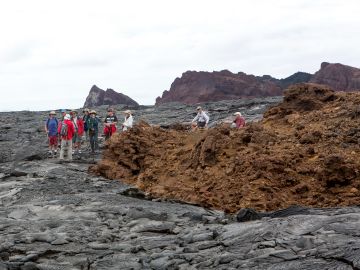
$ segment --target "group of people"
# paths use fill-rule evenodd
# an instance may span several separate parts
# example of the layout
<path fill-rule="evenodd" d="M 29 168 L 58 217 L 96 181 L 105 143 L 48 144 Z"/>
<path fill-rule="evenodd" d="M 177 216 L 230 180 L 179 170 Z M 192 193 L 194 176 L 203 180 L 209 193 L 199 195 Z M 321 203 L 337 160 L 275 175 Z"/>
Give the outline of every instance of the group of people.
<path fill-rule="evenodd" d="M 193 131 L 199 128 L 203 129 L 208 127 L 208 124 L 210 119 L 209 117 L 203 109 L 199 106 L 196 110 L 197 110 L 197 114 L 193 120 L 192 121 L 192 129 Z M 232 126 L 236 128 L 241 128 L 245 126 L 245 120 L 241 113 L 239 112 L 235 112 L 237 113 L 234 113 L 235 118 L 233 121 Z"/>
<path fill-rule="evenodd" d="M 60 152 L 59 159 L 62 160 L 66 159 L 68 160 L 72 160 L 72 155 L 75 153 L 81 154 L 81 146 L 84 137 L 86 143 L 90 148 L 92 153 L 95 153 L 98 149 L 99 128 L 101 120 L 97 116 L 97 111 L 85 108 L 81 117 L 76 110 L 72 110 L 68 113 L 66 110 L 61 110 L 61 120 L 57 119 L 55 111 L 51 111 L 45 125 L 45 131 L 48 135 L 49 147 L 49 154 L 53 157 L 57 156 L 57 150 L 60 145 Z M 104 126 L 103 133 L 107 141 L 117 130 L 118 119 L 113 109 L 109 108 L 106 116 L 104 120 Z M 130 110 L 126 110 L 124 113 L 125 117 L 121 127 L 121 131 L 125 131 L 132 127 L 133 121 L 133 117 Z"/>
<path fill-rule="evenodd" d="M 65 110 L 61 110 L 62 115 L 60 120 L 56 119 L 56 111 L 51 111 L 45 125 L 45 130 L 48 136 L 49 144 L 49 154 L 53 157 L 57 156 L 57 149 L 60 144 L 60 160 L 66 159 L 71 160 L 74 153 L 81 154 L 81 147 L 84 137 L 86 144 L 91 148 L 91 153 L 95 153 L 98 149 L 99 126 L 100 120 L 97 116 L 97 111 L 85 108 L 81 117 L 76 110 L 71 110 L 69 113 Z M 117 129 L 118 119 L 113 109 L 109 108 L 103 122 L 104 127 L 103 134 L 106 140 L 116 133 Z M 192 121 L 192 130 L 207 128 L 210 119 L 207 113 L 201 107 L 197 107 L 197 114 Z M 123 112 L 125 116 L 121 127 L 121 131 L 125 131 L 133 126 L 133 117 L 130 109 Z M 233 126 L 237 128 L 241 128 L 245 126 L 245 120 L 239 111 L 234 114 Z"/>

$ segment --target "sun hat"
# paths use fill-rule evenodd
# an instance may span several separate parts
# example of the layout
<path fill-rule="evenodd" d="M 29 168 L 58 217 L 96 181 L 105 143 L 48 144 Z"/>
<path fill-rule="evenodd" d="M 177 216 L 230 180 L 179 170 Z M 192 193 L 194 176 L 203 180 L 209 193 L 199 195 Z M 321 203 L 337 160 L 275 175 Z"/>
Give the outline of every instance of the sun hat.
<path fill-rule="evenodd" d="M 129 110 L 125 110 L 124 113 L 127 114 L 131 114 L 131 111 Z"/>
<path fill-rule="evenodd" d="M 203 109 L 201 108 L 203 107 L 199 106 L 195 109 L 198 110 Z"/>
<path fill-rule="evenodd" d="M 60 113 L 64 113 L 65 112 L 66 114 L 66 110 L 64 109 L 59 110 L 62 112 Z"/>
<path fill-rule="evenodd" d="M 50 111 L 49 115 L 56 115 L 56 112 L 54 111 Z"/>
<path fill-rule="evenodd" d="M 64 120 L 70 120 L 71 118 L 69 114 L 67 114 L 64 116 Z"/>
<path fill-rule="evenodd" d="M 88 108 L 84 108 L 83 111 L 84 112 L 89 112 L 89 109 Z"/>
<path fill-rule="evenodd" d="M 69 112 L 72 113 L 76 113 L 77 115 L 77 110 L 73 109 Z"/>
<path fill-rule="evenodd" d="M 98 113 L 94 110 L 92 110 L 91 109 L 90 114 L 96 114 Z"/>
<path fill-rule="evenodd" d="M 238 115 L 241 116 L 243 115 L 239 112 L 237 112 L 233 114 L 235 115 L 234 116 Z"/>

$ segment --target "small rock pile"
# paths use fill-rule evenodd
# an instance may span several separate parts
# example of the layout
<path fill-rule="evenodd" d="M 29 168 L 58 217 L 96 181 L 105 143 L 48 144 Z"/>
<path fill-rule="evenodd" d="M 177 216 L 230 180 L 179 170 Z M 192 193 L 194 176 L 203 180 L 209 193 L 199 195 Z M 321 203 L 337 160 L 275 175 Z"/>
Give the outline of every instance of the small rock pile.
<path fill-rule="evenodd" d="M 295 204 L 314 207 L 322 207 L 356 205 L 360 204 L 360 177 L 359 173 L 360 163 L 360 93 L 337 93 L 326 87 L 314 84 L 299 84 L 289 88 L 285 93 L 283 102 L 269 109 L 261 122 L 251 123 L 244 129 L 236 130 L 221 125 L 203 132 L 190 133 L 186 131 L 152 127 L 144 123 L 135 126 L 131 131 L 114 136 L 109 142 L 102 161 L 90 170 L 111 179 L 119 179 L 136 186 L 154 196 L 176 199 L 234 213 L 241 208 L 252 208 L 263 211 L 277 210 Z"/>

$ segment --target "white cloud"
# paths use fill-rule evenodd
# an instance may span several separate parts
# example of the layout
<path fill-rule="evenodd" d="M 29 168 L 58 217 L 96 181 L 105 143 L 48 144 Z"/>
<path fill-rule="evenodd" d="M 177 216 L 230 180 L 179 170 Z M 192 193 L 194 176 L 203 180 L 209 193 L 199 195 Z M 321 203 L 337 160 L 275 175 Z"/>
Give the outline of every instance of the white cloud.
<path fill-rule="evenodd" d="M 42 0 L 14 0 L 0 2 L 0 32 L 2 36 L 0 44 L 0 110 L 19 109 L 48 109 L 66 107 L 81 107 L 93 83 L 104 89 L 111 88 L 123 92 L 143 104 L 153 104 L 157 96 L 170 87 L 173 80 L 187 70 L 205 70 L 209 71 L 227 69 L 236 72 L 242 71 L 257 75 L 268 74 L 278 77 L 286 77 L 299 70 L 310 72 L 316 71 L 322 61 L 339 62 L 359 67 L 360 54 L 359 41 L 360 6 L 356 0 L 341 1 L 333 0 L 296 0 L 292 1 L 278 0 L 225 0 L 220 2 L 213 0 L 181 1 L 147 0 L 123 1 L 107 0 L 103 1 L 67 0 L 58 2 Z"/>

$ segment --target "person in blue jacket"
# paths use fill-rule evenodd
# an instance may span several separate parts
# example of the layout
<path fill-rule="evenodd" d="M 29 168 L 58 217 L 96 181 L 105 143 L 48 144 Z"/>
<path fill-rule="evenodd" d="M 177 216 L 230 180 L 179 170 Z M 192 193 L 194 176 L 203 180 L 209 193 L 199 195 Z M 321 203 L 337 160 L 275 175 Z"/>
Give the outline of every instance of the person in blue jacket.
<path fill-rule="evenodd" d="M 57 120 L 55 111 L 51 111 L 49 114 L 49 118 L 47 120 L 45 124 L 45 132 L 47 133 L 49 144 L 49 155 L 54 156 L 58 155 L 57 154 L 58 138 L 58 120 Z"/>

